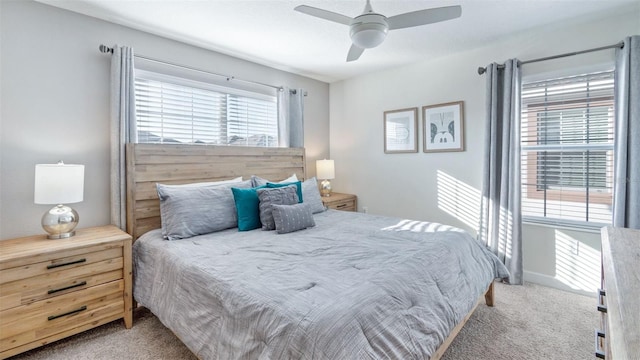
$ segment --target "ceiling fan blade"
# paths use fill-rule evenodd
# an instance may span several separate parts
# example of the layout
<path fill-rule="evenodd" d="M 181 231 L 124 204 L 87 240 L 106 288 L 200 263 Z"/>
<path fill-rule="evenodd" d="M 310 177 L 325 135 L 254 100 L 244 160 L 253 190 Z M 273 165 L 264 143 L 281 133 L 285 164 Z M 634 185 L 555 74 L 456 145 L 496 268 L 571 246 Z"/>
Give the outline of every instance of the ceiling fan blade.
<path fill-rule="evenodd" d="M 461 16 L 461 6 L 457 5 L 458 6 L 451 6 L 436 8 L 421 10 L 397 15 L 387 18 L 387 21 L 389 25 L 389 30 L 398 29 L 429 24 L 453 19 Z"/>
<path fill-rule="evenodd" d="M 346 25 L 350 25 L 352 18 L 344 15 L 322 9 L 317 8 L 305 5 L 300 5 L 296 7 L 295 6 L 294 10 L 313 16 L 327 20 L 335 22 Z"/>
<path fill-rule="evenodd" d="M 349 50 L 347 58 L 347 62 L 358 60 L 360 56 L 361 56 L 365 49 L 359 47 L 354 44 L 353 43 Z"/>

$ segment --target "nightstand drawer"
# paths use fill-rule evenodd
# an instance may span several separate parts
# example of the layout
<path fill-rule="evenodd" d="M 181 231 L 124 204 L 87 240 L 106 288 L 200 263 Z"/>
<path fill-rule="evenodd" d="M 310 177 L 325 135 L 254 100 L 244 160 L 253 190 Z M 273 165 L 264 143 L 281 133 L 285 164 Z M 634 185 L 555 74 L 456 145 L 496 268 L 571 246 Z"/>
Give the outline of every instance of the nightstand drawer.
<path fill-rule="evenodd" d="M 31 263 L 0 270 L 0 284 L 3 284 L 19 280 L 42 275 L 55 273 L 55 272 L 82 267 L 110 259 L 123 257 L 122 246 L 118 246 L 110 249 L 103 250 L 99 247 L 83 249 L 83 252 L 70 256 L 69 252 L 61 252 L 54 254 L 51 259 L 35 263 Z"/>
<path fill-rule="evenodd" d="M 355 202 L 355 200 L 341 200 L 343 201 L 332 202 L 331 204 L 327 205 L 328 208 L 337 210 L 350 211 L 356 211 Z"/>
<path fill-rule="evenodd" d="M 0 310 L 3 310 L 37 301 L 62 295 L 74 291 L 123 278 L 123 258 L 121 252 L 119 257 L 105 259 L 78 266 L 73 266 L 67 269 L 58 268 L 54 271 L 36 276 L 0 284 Z"/>
<path fill-rule="evenodd" d="M 322 197 L 323 205 L 330 209 L 346 211 L 357 211 L 357 198 L 355 195 L 339 193 L 332 193 L 331 196 L 326 197 Z"/>
<path fill-rule="evenodd" d="M 115 315 L 122 315 L 124 307 L 124 280 L 119 280 L 59 296 L 53 299 L 40 301 L 10 309 L 2 311 L 0 315 L 3 320 L 0 326 L 0 349 L 11 349 L 35 341 L 40 338 L 46 337 L 72 329 L 97 320 Z"/>

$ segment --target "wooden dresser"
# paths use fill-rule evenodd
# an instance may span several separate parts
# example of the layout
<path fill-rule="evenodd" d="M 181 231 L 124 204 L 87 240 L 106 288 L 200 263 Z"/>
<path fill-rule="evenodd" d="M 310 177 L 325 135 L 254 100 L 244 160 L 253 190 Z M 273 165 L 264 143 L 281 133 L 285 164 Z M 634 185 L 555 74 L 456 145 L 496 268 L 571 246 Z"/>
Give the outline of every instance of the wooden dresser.
<path fill-rule="evenodd" d="M 323 205 L 331 209 L 347 211 L 357 211 L 357 199 L 356 195 L 340 193 L 334 193 L 331 193 L 331 196 L 325 197 L 323 195 L 322 199 Z"/>
<path fill-rule="evenodd" d="M 114 226 L 105 226 L 77 230 L 77 235 L 70 238 L 53 240 L 46 239 L 46 235 L 41 235 L 0 241 L 0 358 L 5 358 L 118 319 L 123 318 L 126 328 L 132 327 L 132 287 L 131 236 Z"/>
<path fill-rule="evenodd" d="M 640 359 L 640 230 L 621 228 L 607 227 L 602 229 L 602 287 L 600 291 L 598 309 L 601 313 L 601 329 L 596 331 L 596 357 L 617 360 L 627 360 Z"/>

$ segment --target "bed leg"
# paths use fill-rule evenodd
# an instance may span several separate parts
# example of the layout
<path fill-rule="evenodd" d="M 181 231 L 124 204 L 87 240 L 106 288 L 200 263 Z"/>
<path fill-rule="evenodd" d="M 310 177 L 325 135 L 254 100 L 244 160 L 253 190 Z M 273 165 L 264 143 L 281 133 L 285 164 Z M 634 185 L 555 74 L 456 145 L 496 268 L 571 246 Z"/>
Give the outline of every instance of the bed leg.
<path fill-rule="evenodd" d="M 487 290 L 485 293 L 485 301 L 487 306 L 492 307 L 494 306 L 494 282 L 492 281 Z"/>

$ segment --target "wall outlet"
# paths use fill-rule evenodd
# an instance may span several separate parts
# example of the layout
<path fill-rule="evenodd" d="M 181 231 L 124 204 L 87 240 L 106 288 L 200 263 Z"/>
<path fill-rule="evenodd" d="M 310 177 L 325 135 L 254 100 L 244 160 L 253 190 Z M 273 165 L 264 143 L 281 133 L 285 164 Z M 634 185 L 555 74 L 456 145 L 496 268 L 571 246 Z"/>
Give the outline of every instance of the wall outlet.
<path fill-rule="evenodd" d="M 368 213 L 368 207 L 364 206 L 362 208 L 363 213 Z"/>
<path fill-rule="evenodd" d="M 580 242 L 577 240 L 576 239 L 574 245 L 571 250 L 571 251 L 574 256 L 579 256 L 579 246 Z"/>

